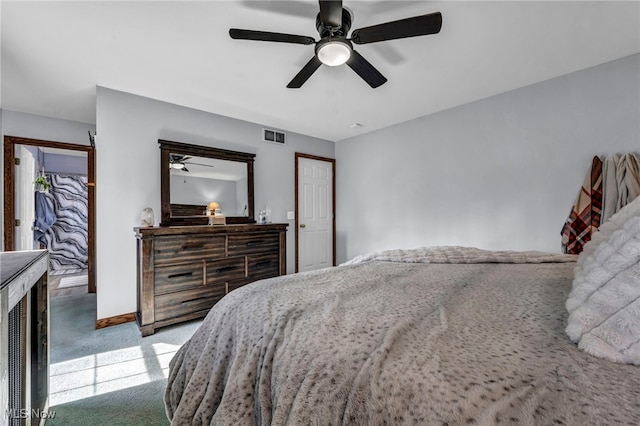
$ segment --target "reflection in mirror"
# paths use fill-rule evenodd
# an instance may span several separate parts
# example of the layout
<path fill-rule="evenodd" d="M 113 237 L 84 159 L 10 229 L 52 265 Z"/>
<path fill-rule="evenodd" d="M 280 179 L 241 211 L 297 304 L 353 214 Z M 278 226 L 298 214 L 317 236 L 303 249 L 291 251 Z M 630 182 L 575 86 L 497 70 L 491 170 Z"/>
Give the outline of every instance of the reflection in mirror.
<path fill-rule="evenodd" d="M 206 209 L 210 202 L 217 202 L 227 224 L 255 223 L 254 216 L 254 196 L 253 167 L 255 154 L 241 152 L 164 140 L 158 140 L 161 151 L 161 219 L 160 226 L 181 225 L 207 225 L 209 222 Z"/>
<path fill-rule="evenodd" d="M 248 216 L 247 168 L 245 163 L 209 158 L 170 153 L 170 190 L 172 206 L 177 204 L 202 206 L 203 211 L 199 214 L 207 214 L 204 210 L 206 205 L 213 201 L 219 202 L 221 213 L 227 216 Z M 172 215 L 176 215 L 176 213 L 172 207 Z"/>

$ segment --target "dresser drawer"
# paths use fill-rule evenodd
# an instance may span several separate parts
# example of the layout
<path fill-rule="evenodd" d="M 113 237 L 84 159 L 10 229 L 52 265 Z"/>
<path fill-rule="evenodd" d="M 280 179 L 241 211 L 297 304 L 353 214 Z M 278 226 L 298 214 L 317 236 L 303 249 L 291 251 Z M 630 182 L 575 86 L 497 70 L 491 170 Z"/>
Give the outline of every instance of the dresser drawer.
<path fill-rule="evenodd" d="M 210 308 L 226 294 L 226 285 L 220 285 L 203 287 L 199 289 L 155 296 L 155 321 L 162 321 L 179 317 L 199 312 L 202 312 L 204 316 Z"/>
<path fill-rule="evenodd" d="M 161 294 L 172 293 L 197 288 L 204 287 L 204 263 L 201 261 L 187 264 L 181 264 L 170 266 L 157 267 L 155 270 L 155 294 Z"/>
<path fill-rule="evenodd" d="M 163 294 L 177 292 L 192 289 L 196 289 L 213 285 L 222 284 L 231 280 L 237 280 L 247 277 L 246 256 L 238 256 L 240 257 L 226 258 L 195 262 L 187 264 L 181 264 L 169 266 L 157 267 L 155 274 L 155 294 Z M 203 278 L 206 272 L 206 285 Z"/>
<path fill-rule="evenodd" d="M 238 280 L 236 280 L 232 281 L 228 283 L 228 291 L 230 292 L 255 281 L 254 279 L 246 278 Z"/>
<path fill-rule="evenodd" d="M 231 280 L 235 280 L 247 277 L 246 256 L 238 256 L 236 257 L 231 257 L 218 260 L 206 261 L 206 281 L 207 285 L 223 284 Z"/>
<path fill-rule="evenodd" d="M 225 257 L 225 244 L 226 238 L 224 235 L 208 236 L 195 236 L 169 236 L 157 238 L 154 245 L 154 261 L 156 267 L 166 265 L 174 264 L 178 262 L 185 263 L 201 260 L 206 257 Z"/>
<path fill-rule="evenodd" d="M 247 261 L 248 277 L 253 280 L 268 278 L 278 276 L 279 274 L 279 257 L 278 253 L 268 253 L 266 254 L 256 254 L 247 256 Z"/>
<path fill-rule="evenodd" d="M 232 234 L 228 236 L 228 256 L 245 255 L 257 253 L 265 253 L 267 252 L 278 253 L 279 247 L 279 234 L 262 234 L 240 235 L 234 235 Z"/>

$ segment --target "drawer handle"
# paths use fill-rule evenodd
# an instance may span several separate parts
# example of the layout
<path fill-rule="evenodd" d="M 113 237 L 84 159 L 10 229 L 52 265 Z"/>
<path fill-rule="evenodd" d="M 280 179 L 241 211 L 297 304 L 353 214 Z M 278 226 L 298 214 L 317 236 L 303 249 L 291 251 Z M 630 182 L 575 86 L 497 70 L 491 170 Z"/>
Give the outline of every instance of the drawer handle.
<path fill-rule="evenodd" d="M 206 299 L 205 297 L 201 297 L 203 298 L 194 299 L 182 302 L 181 305 L 187 305 L 202 301 Z"/>
<path fill-rule="evenodd" d="M 233 266 L 229 266 L 225 267 L 217 268 L 216 273 L 220 274 L 225 272 L 230 271 L 237 269 L 237 267 Z"/>
<path fill-rule="evenodd" d="M 272 262 L 270 261 L 265 261 L 267 262 L 263 262 L 257 263 L 254 265 L 256 268 L 260 268 L 271 265 Z"/>
<path fill-rule="evenodd" d="M 168 277 L 169 279 L 181 277 L 188 277 L 193 275 L 193 272 L 185 272 L 183 273 L 179 273 L 168 275 Z"/>
<path fill-rule="evenodd" d="M 183 250 L 188 249 L 196 249 L 203 248 L 205 245 L 205 243 L 192 243 L 190 244 L 185 244 L 182 246 Z"/>

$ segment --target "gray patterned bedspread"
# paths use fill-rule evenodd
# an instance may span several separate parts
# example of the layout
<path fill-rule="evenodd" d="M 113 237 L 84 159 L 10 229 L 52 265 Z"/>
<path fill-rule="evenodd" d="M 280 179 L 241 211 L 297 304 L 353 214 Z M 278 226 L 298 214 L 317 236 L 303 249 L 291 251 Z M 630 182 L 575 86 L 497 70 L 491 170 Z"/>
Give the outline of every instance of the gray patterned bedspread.
<path fill-rule="evenodd" d="M 172 360 L 165 397 L 167 415 L 175 425 L 304 425 L 503 424 L 547 425 L 640 424 L 640 367 L 598 359 L 577 349 L 564 333 L 567 315 L 564 306 L 573 279 L 574 257 L 536 253 L 484 252 L 476 249 L 438 248 L 419 251 L 398 251 L 362 258 L 350 265 L 256 282 L 230 293 L 212 309 L 202 325 Z"/>

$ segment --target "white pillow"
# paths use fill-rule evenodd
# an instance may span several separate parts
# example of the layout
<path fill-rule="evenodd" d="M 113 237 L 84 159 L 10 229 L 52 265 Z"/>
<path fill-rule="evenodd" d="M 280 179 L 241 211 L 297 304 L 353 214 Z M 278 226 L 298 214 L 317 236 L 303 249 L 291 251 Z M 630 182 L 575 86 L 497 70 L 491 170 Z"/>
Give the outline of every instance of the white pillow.
<path fill-rule="evenodd" d="M 578 268 L 580 267 L 587 257 L 591 255 L 599 244 L 606 239 L 616 230 L 621 228 L 628 219 L 633 216 L 640 216 L 640 197 L 638 197 L 626 205 L 620 210 L 610 217 L 609 220 L 599 226 L 598 230 L 592 234 L 590 241 L 585 244 L 582 251 L 578 257 L 577 262 Z"/>
<path fill-rule="evenodd" d="M 595 244 L 590 252 L 582 254 L 582 262 L 576 267 L 573 286 L 566 303 L 569 315 L 566 333 L 583 350 L 594 355 L 615 361 L 640 365 L 640 212 L 637 207 L 640 203 L 635 202 L 617 218 L 612 217 L 611 226 L 606 227 L 602 233 L 603 239 Z M 620 226 L 619 221 L 623 218 L 627 219 Z"/>

